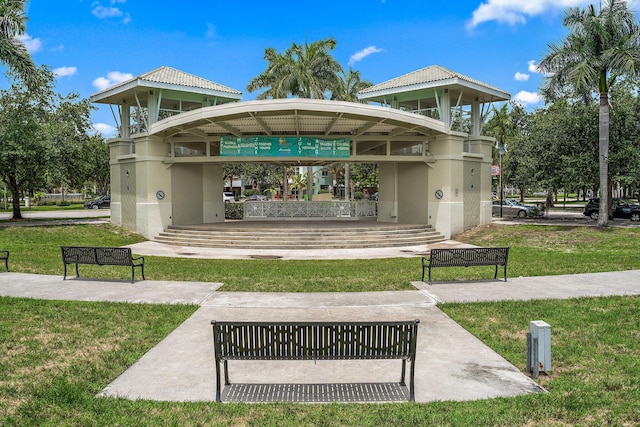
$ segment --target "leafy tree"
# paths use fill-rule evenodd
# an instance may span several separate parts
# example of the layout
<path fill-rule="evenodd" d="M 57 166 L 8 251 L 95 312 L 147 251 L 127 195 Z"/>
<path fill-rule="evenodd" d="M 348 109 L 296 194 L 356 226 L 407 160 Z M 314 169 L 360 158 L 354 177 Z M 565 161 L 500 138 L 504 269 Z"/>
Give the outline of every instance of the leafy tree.
<path fill-rule="evenodd" d="M 543 89 L 546 97 L 552 99 L 570 85 L 578 95 L 596 91 L 600 94 L 599 113 L 599 164 L 600 200 L 598 226 L 607 226 L 608 220 L 609 192 L 610 191 L 608 166 L 609 158 L 610 119 L 609 112 L 609 89 L 612 82 L 621 75 L 639 76 L 640 70 L 640 28 L 635 15 L 624 0 L 606 0 L 598 12 L 593 4 L 583 8 L 569 8 L 566 12 L 563 23 L 570 32 L 561 44 L 550 43 L 548 54 L 540 61 L 539 70 L 550 74 Z"/>
<path fill-rule="evenodd" d="M 505 103 L 498 109 L 492 106 L 492 115 L 483 129 L 489 136 L 493 136 L 496 140 L 496 148 L 494 151 L 494 159 L 500 149 L 507 150 L 507 142 L 510 142 L 513 138 L 516 132 L 516 127 L 512 120 L 508 110 L 509 104 Z M 500 199 L 502 200 L 503 189 L 504 185 L 504 171 L 501 171 L 499 186 Z M 503 168 L 503 164 L 500 160 L 500 167 Z"/>
<path fill-rule="evenodd" d="M 37 78 L 38 70 L 24 44 L 18 37 L 25 34 L 27 18 L 24 11 L 26 0 L 0 0 L 0 62 L 4 63 L 15 75 L 23 80 L 34 91 L 37 87 Z"/>
<path fill-rule="evenodd" d="M 354 163 L 351 169 L 352 181 L 358 184 L 361 189 L 367 188 L 371 194 L 379 189 L 379 169 L 377 163 Z"/>
<path fill-rule="evenodd" d="M 85 148 L 91 140 L 87 132 L 91 125 L 90 116 L 91 106 L 88 99 L 82 99 L 75 93 L 64 97 L 57 95 L 53 97 L 46 120 L 40 124 L 41 131 L 49 147 L 47 167 L 49 171 L 49 176 L 53 183 L 65 188 L 81 188 L 91 176 L 96 176 L 94 169 L 92 173 L 95 156 Z M 104 159 L 98 158 L 97 167 L 105 167 Z M 104 148 L 94 154 L 104 154 Z M 108 160 L 106 164 L 108 173 Z M 95 144 L 90 148 L 96 148 Z"/>
<path fill-rule="evenodd" d="M 566 97 L 558 100 L 551 105 L 544 109 L 536 110 L 527 127 L 529 146 L 527 151 L 531 157 L 535 159 L 532 175 L 536 181 L 547 189 L 549 197 L 560 188 L 571 189 L 577 189 L 594 188 L 597 183 L 597 130 L 595 118 L 597 114 L 595 103 L 571 103 Z"/>
<path fill-rule="evenodd" d="M 332 37 L 310 43 L 299 44 L 293 43 L 289 49 L 283 54 L 278 53 L 274 48 L 265 49 L 265 59 L 268 63 L 267 69 L 250 81 L 246 89 L 250 92 L 262 89 L 267 90 L 259 95 L 258 99 L 279 98 L 285 98 L 289 96 L 305 98 L 325 99 L 327 94 L 332 92 L 339 84 L 338 72 L 342 72 L 342 68 L 329 52 L 335 48 L 336 42 Z"/>
<path fill-rule="evenodd" d="M 88 100 L 81 100 L 74 94 L 64 97 L 53 92 L 53 75 L 43 66 L 33 79 L 33 84 L 38 86 L 38 91 L 28 90 L 23 86 L 15 83 L 7 90 L 0 91 L 0 177 L 12 193 L 13 213 L 14 220 L 22 218 L 20 210 L 20 196 L 27 191 L 31 192 L 43 187 L 47 179 L 62 185 L 82 186 L 87 176 L 86 157 L 82 155 L 82 147 L 90 140 L 88 135 L 90 106 Z"/>
<path fill-rule="evenodd" d="M 332 176 L 332 182 L 333 196 L 337 196 L 336 195 L 337 186 L 341 177 L 344 177 L 345 169 L 345 164 L 341 162 L 335 162 L 328 165 L 324 166 L 324 169 L 328 171 Z"/>
<path fill-rule="evenodd" d="M 640 188 L 640 137 L 640 98 L 638 94 L 638 81 L 634 79 L 620 79 L 612 88 L 611 92 L 612 106 L 611 114 L 612 118 L 611 129 L 611 149 L 610 160 L 612 181 L 621 185 L 626 196 L 633 195 L 634 191 Z"/>
<path fill-rule="evenodd" d="M 332 99 L 337 100 L 353 102 L 358 102 L 357 94 L 364 89 L 374 85 L 370 81 L 362 80 L 361 75 L 359 71 L 355 71 L 350 67 L 347 72 L 341 71 L 339 74 L 340 79 L 332 94 Z"/>
<path fill-rule="evenodd" d="M 110 174 L 110 155 L 109 146 L 101 135 L 92 135 L 81 145 L 82 155 L 85 164 L 84 169 L 84 182 L 94 184 L 101 195 L 105 195 L 109 192 Z"/>

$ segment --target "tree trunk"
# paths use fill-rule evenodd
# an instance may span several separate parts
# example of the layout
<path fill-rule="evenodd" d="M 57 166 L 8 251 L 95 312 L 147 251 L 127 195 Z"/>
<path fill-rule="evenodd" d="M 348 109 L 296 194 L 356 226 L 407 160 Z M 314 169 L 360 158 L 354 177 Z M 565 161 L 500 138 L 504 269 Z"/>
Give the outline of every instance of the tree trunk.
<path fill-rule="evenodd" d="M 307 166 L 307 201 L 312 201 L 313 199 L 313 167 L 311 166 Z"/>
<path fill-rule="evenodd" d="M 607 227 L 609 214 L 609 197 L 610 189 L 608 183 L 608 166 L 609 144 L 609 126 L 610 122 L 609 117 L 608 92 L 602 92 L 600 95 L 599 118 L 599 169 L 600 191 L 598 225 L 600 227 Z"/>
<path fill-rule="evenodd" d="M 12 194 L 12 203 L 13 219 L 23 219 L 21 214 L 20 203 L 20 190 L 14 178 L 9 178 L 9 184 L 10 190 Z"/>
<path fill-rule="evenodd" d="M 345 195 L 345 200 L 347 201 L 351 200 L 351 191 L 350 184 L 351 186 L 350 173 L 350 165 L 349 163 L 345 163 L 344 167 Z"/>
<path fill-rule="evenodd" d="M 287 202 L 288 198 L 288 181 L 287 168 L 286 165 L 283 169 L 283 189 L 282 200 Z"/>

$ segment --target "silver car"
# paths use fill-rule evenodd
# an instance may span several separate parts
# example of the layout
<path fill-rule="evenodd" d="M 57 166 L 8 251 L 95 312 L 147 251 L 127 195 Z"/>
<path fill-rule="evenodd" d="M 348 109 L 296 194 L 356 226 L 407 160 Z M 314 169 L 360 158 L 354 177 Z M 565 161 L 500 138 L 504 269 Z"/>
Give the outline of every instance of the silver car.
<path fill-rule="evenodd" d="M 521 204 L 515 200 L 511 199 L 504 199 L 502 203 L 502 215 L 507 216 L 523 218 L 531 216 L 538 216 L 538 209 L 535 207 Z M 492 206 L 492 216 L 500 216 L 501 210 L 500 200 L 494 200 Z"/>

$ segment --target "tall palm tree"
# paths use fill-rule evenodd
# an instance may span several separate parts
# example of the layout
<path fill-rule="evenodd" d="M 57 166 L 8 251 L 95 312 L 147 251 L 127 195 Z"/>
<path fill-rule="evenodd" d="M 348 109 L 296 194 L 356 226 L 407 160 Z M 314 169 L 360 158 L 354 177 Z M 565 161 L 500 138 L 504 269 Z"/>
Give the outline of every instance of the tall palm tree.
<path fill-rule="evenodd" d="M 27 18 L 24 11 L 26 0 L 0 0 L 0 61 L 9 67 L 9 69 L 24 81 L 28 86 L 32 86 L 33 81 L 38 73 L 38 70 L 24 44 L 18 37 L 25 34 Z"/>
<path fill-rule="evenodd" d="M 565 14 L 563 24 L 570 32 L 561 44 L 550 44 L 548 53 L 541 61 L 538 68 L 543 72 L 552 73 L 546 80 L 543 90 L 547 98 L 552 98 L 568 86 L 573 87 L 577 94 L 597 91 L 600 97 L 599 118 L 599 164 L 600 198 L 598 225 L 603 227 L 608 225 L 609 198 L 610 187 L 608 179 L 609 133 L 609 88 L 616 77 L 623 75 L 639 76 L 640 72 L 640 26 L 633 11 L 630 10 L 625 0 L 606 0 L 598 13 L 592 4 L 583 9 L 570 7 Z"/>
<path fill-rule="evenodd" d="M 361 77 L 360 71 L 355 71 L 350 67 L 346 74 L 344 71 L 339 74 L 340 79 L 339 83 L 334 90 L 332 94 L 332 99 L 337 100 L 353 102 L 358 102 L 357 94 L 362 90 L 373 85 L 370 81 L 364 80 Z"/>
<path fill-rule="evenodd" d="M 339 82 L 338 73 L 342 72 L 342 68 L 329 52 L 337 45 L 332 37 L 310 43 L 299 44 L 293 43 L 289 49 L 283 54 L 278 53 L 274 48 L 265 49 L 265 59 L 268 63 L 267 69 L 250 81 L 247 88 L 250 93 L 260 89 L 267 89 L 257 97 L 260 99 L 294 97 L 324 99 L 337 87 Z"/>

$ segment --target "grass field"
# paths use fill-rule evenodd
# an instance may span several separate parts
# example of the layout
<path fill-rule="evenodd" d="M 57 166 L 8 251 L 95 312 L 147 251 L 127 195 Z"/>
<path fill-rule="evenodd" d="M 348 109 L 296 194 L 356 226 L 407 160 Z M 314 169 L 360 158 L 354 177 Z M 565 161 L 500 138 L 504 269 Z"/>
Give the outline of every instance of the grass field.
<path fill-rule="evenodd" d="M 524 369 L 524 328 L 531 319 L 543 319 L 553 325 L 553 373 L 538 380 L 550 393 L 479 401 L 388 404 L 217 404 L 209 402 L 155 402 L 93 397 L 97 393 L 194 312 L 195 306 L 47 301 L 0 297 L 0 425 L 99 426 L 186 426 L 414 426 L 421 425 L 532 426 L 603 425 L 626 426 L 640 425 L 640 335 L 639 296 L 546 301 L 502 302 L 440 305 L 442 310 L 520 369 Z M 420 259 L 361 260 L 353 261 L 195 260 L 148 257 L 149 279 L 222 281 L 226 290 L 259 291 L 349 291 L 409 289 L 409 281 L 420 279 Z M 631 229 L 562 228 L 537 226 L 483 227 L 458 239 L 483 246 L 512 246 L 509 276 L 638 269 L 638 231 Z M 104 224 L 60 227 L 0 227 L 0 248 L 11 250 L 12 271 L 61 275 L 60 245 L 124 245 L 143 240 L 137 236 Z M 486 278 L 487 269 L 441 269 L 435 280 Z M 90 273 L 97 277 L 129 278 L 127 268 L 97 268 Z"/>

